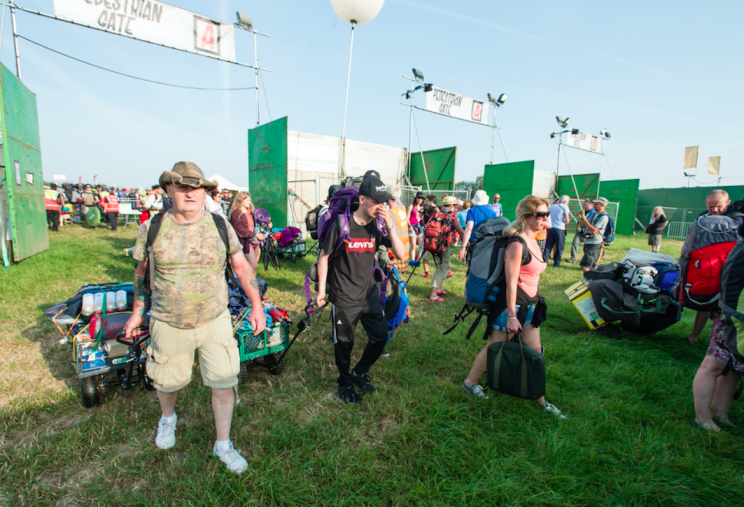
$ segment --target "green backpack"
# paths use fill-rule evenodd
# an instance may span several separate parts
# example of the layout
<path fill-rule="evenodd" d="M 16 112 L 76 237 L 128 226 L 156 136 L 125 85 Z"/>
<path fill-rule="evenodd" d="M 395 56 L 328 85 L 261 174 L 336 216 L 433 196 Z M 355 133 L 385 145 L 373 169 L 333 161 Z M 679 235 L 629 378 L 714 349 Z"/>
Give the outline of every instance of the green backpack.
<path fill-rule="evenodd" d="M 721 282 L 720 305 L 725 315 L 724 341 L 726 346 L 738 361 L 744 362 L 744 241 L 740 240 L 731 251 L 721 271 Z"/>
<path fill-rule="evenodd" d="M 544 354 L 539 353 L 524 345 L 522 333 L 520 330 L 515 337 L 518 341 L 511 341 L 507 340 L 489 345 L 487 352 L 487 386 L 501 393 L 525 399 L 536 400 L 545 395 L 546 383 L 546 372 L 544 358 Z"/>

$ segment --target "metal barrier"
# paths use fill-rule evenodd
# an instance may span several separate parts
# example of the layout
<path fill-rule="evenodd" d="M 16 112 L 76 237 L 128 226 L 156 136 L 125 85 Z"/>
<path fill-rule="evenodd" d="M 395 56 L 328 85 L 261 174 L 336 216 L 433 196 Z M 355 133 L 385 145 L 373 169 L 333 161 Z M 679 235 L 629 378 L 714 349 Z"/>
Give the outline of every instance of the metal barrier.
<path fill-rule="evenodd" d="M 667 228 L 667 237 L 669 238 L 686 239 L 689 232 L 691 225 L 695 222 L 669 222 L 669 226 Z"/>

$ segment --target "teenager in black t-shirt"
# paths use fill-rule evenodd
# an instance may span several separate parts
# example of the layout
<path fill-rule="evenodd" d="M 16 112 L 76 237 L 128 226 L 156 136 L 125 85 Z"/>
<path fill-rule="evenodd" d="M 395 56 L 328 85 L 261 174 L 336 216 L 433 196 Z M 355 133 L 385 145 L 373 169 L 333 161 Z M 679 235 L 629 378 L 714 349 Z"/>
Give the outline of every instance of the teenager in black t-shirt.
<path fill-rule="evenodd" d="M 383 351 L 388 336 L 387 327 L 382 304 L 373 274 L 375 253 L 380 244 L 392 249 L 397 258 L 404 258 L 405 249 L 400 239 L 394 232 L 394 224 L 383 204 L 390 199 L 384 184 L 377 177 L 371 176 L 364 179 L 360 187 L 359 206 L 349 219 L 349 239 L 336 249 L 339 233 L 338 222 L 332 224 L 321 250 L 317 265 L 319 290 L 316 301 L 319 306 L 325 304 L 325 283 L 330 280 L 329 298 L 332 304 L 333 334 L 336 364 L 339 371 L 338 384 L 338 396 L 346 402 L 360 403 L 361 399 L 355 391 L 355 385 L 369 393 L 375 392 L 375 388 L 369 381 L 367 373 Z M 355 329 L 360 320 L 370 340 L 357 364 L 350 372 L 350 358 L 353 347 Z M 383 218 L 388 234 L 383 238 L 377 229 L 376 220 L 378 216 Z M 329 256 L 332 260 L 329 270 Z"/>

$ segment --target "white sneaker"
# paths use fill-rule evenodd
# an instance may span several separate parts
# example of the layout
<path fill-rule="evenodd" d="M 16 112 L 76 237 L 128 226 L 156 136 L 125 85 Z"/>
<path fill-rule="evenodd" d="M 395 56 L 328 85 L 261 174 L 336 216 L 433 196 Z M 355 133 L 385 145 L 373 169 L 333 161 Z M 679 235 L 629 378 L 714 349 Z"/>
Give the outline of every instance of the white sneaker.
<path fill-rule="evenodd" d="M 221 460 L 226 466 L 228 470 L 237 474 L 240 474 L 246 470 L 248 466 L 247 460 L 240 455 L 240 451 L 234 449 L 232 442 L 228 442 L 228 448 L 218 452 L 216 442 L 212 453 Z"/>
<path fill-rule="evenodd" d="M 563 415 L 559 409 L 553 405 L 546 401 L 546 402 L 543 406 L 544 409 L 549 413 L 561 419 L 565 419 L 568 417 L 564 415 Z"/>
<path fill-rule="evenodd" d="M 168 449 L 174 446 L 176 442 L 175 434 L 177 419 L 177 417 L 174 412 L 173 420 L 169 422 L 166 418 L 162 417 L 159 424 L 156 442 L 157 447 L 161 449 Z"/>

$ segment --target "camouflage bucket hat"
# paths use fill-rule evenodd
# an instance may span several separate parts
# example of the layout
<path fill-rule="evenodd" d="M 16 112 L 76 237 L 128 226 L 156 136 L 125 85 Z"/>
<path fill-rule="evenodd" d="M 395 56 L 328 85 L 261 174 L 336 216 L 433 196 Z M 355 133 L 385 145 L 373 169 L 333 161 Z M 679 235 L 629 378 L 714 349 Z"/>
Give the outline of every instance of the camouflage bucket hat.
<path fill-rule="evenodd" d="M 218 182 L 206 180 L 203 173 L 199 167 L 192 162 L 184 162 L 182 161 L 175 164 L 171 171 L 164 171 L 159 180 L 160 187 L 170 184 L 175 184 L 186 185 L 198 188 L 202 187 L 209 191 L 218 188 Z"/>

